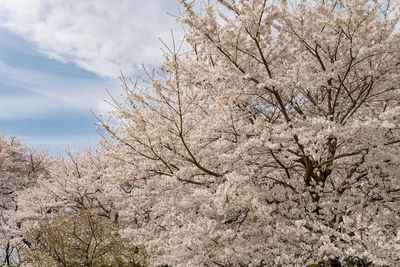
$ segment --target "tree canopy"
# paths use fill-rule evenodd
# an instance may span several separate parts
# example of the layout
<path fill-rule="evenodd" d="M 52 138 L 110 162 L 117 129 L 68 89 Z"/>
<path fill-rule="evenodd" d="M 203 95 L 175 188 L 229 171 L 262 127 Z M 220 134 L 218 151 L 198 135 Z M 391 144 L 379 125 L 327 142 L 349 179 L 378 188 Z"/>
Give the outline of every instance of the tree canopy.
<path fill-rule="evenodd" d="M 147 188 L 132 189 L 130 210 L 143 210 L 140 227 L 131 230 L 132 235 L 144 236 L 150 253 L 160 263 L 166 262 L 175 265 L 217 265 L 221 266 L 266 265 L 301 265 L 334 259 L 349 265 L 357 262 L 394 265 L 399 262 L 399 145 L 399 82 L 400 58 L 398 24 L 398 2 L 357 0 L 347 1 L 308 1 L 218 0 L 206 5 L 193 1 L 181 1 L 183 9 L 181 20 L 186 26 L 185 40 L 190 46 L 189 51 L 179 50 L 178 44 L 168 49 L 159 75 L 149 76 L 147 86 L 125 84 L 127 100 L 116 108 L 115 116 L 121 123 L 115 127 L 104 124 L 111 137 L 118 140 L 111 153 L 132 165 L 130 176 L 112 177 L 122 181 L 152 178 Z"/>

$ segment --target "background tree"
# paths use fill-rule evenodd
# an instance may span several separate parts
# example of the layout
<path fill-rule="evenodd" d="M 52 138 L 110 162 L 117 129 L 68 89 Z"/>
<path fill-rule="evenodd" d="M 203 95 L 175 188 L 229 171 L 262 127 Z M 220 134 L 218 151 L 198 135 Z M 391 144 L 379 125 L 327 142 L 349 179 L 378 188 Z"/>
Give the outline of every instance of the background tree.
<path fill-rule="evenodd" d="M 400 43 L 398 29 L 398 1 L 341 0 L 313 1 L 219 0 L 200 7 L 193 1 L 180 0 L 184 9 L 181 19 L 187 27 L 185 39 L 191 50 L 183 54 L 175 44 L 166 53 L 166 59 L 158 75 L 148 77 L 149 84 L 144 86 L 132 85 L 125 83 L 126 102 L 116 105 L 115 118 L 121 122 L 118 126 L 102 123 L 110 137 L 119 141 L 107 154 L 126 162 L 129 175 L 109 174 L 109 180 L 132 184 L 143 179 L 152 180 L 146 186 L 132 186 L 130 198 L 125 200 L 125 212 L 136 216 L 138 223 L 123 234 L 142 238 L 154 265 L 166 263 L 176 266 L 213 266 L 302 265 L 321 262 L 340 262 L 345 265 L 399 265 L 400 237 L 399 123 Z"/>
<path fill-rule="evenodd" d="M 108 219 L 90 211 L 78 210 L 72 211 L 59 211 L 54 214 L 50 220 L 40 220 L 37 226 L 25 233 L 25 237 L 29 243 L 29 247 L 24 248 L 24 256 L 25 264 L 30 264 L 36 266 L 119 266 L 141 267 L 146 266 L 146 256 L 144 250 L 140 247 L 134 245 L 127 239 L 122 238 L 118 233 L 121 228 L 118 224 L 113 222 Z"/>
<path fill-rule="evenodd" d="M 10 265 L 19 263 L 19 255 L 18 248 L 13 241 L 15 234 L 12 230 L 14 226 L 8 213 L 17 211 L 19 208 L 17 201 L 17 194 L 27 188 L 31 188 L 36 182 L 39 176 L 47 174 L 47 168 L 49 164 L 49 156 L 45 153 L 41 153 L 32 148 L 29 148 L 21 143 L 21 141 L 14 136 L 8 137 L 4 134 L 0 134 L 0 139 L 0 259 L 1 264 Z"/>
<path fill-rule="evenodd" d="M 19 193 L 18 200 L 19 210 L 13 214 L 14 220 L 20 222 L 21 227 L 17 230 L 25 244 L 23 248 L 23 259 L 25 264 L 31 264 L 38 266 L 146 266 L 145 257 L 145 252 L 135 239 L 122 238 L 118 233 L 133 221 L 128 217 L 119 215 L 117 208 L 106 194 L 113 195 L 121 195 L 123 191 L 119 186 L 105 183 L 104 178 L 110 168 L 115 172 L 118 168 L 118 161 L 104 159 L 101 150 L 88 150 L 74 154 L 66 150 L 67 157 L 58 157 L 52 162 L 48 176 L 39 178 L 34 186 Z"/>

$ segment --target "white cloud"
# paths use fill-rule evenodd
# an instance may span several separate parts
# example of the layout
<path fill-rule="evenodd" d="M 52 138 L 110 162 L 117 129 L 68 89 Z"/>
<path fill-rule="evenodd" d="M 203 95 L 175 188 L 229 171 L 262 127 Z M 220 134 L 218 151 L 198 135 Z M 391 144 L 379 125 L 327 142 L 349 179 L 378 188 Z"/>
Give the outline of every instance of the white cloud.
<path fill-rule="evenodd" d="M 31 96 L 25 94 L 19 95 L 10 95 L 0 98 L 0 119 L 33 118 L 50 112 L 73 111 L 77 111 L 82 110 L 88 112 L 92 108 L 95 112 L 102 113 L 108 111 L 107 106 L 103 104 L 105 99 L 110 99 L 105 89 L 108 88 L 114 96 L 118 96 L 119 89 L 118 80 L 114 79 L 98 80 L 71 77 L 52 74 L 40 71 L 14 67 L 8 65 L 0 60 L 0 81 L 6 85 L 19 88 L 29 92 Z"/>
<path fill-rule="evenodd" d="M 179 33 L 179 27 L 176 26 L 174 18 L 166 14 L 167 11 L 177 13 L 178 7 L 175 0 L 82 0 L 78 1 L 52 0 L 1 0 L 0 5 L 0 25 L 20 35 L 26 40 L 34 43 L 41 52 L 52 58 L 62 61 L 75 63 L 80 67 L 102 76 L 115 78 L 120 70 L 131 76 L 141 63 L 152 64 L 161 57 L 159 37 L 165 40 L 170 40 L 170 29 L 175 28 Z"/>
<path fill-rule="evenodd" d="M 30 118 L 35 118 L 52 111 L 60 111 L 60 107 L 58 103 L 51 99 L 47 99 L 43 97 L 19 96 L 21 97 L 0 97 L 0 120 L 10 120 Z"/>
<path fill-rule="evenodd" d="M 3 63 L 0 59 L 0 85 L 7 89 L 0 93 L 0 120 L 9 120 L 41 118 L 56 114 L 87 114 L 91 108 L 97 113 L 105 113 L 111 109 L 109 105 L 104 103 L 104 99 L 109 99 L 105 89 L 108 88 L 114 97 L 118 98 L 121 93 L 118 78 L 120 70 L 127 76 L 136 75 L 142 63 L 147 65 L 162 61 L 160 48 L 162 45 L 158 37 L 171 44 L 170 28 L 174 28 L 176 39 L 180 40 L 182 33 L 174 18 L 165 13 L 178 13 L 177 0 L 0 0 L 0 29 L 1 34 L 9 37 L 0 40 L 0 46 L 9 48 L 12 53 L 3 52 Z M 26 130 L 22 137 L 27 144 L 38 145 L 62 153 L 61 148 L 68 144 L 75 148 L 81 148 L 89 143 L 95 143 L 97 136 L 93 133 L 78 134 L 71 132 L 63 132 L 47 134 L 45 132 L 35 133 Z M 74 76 L 76 72 L 67 73 L 71 68 L 67 67 L 56 70 L 57 64 L 42 61 L 37 57 L 35 49 L 48 57 L 63 62 L 72 63 L 102 77 L 83 74 Z M 10 39 L 13 35 L 22 37 L 27 43 L 22 42 L 19 38 Z M 31 57 L 24 57 L 31 53 Z"/>

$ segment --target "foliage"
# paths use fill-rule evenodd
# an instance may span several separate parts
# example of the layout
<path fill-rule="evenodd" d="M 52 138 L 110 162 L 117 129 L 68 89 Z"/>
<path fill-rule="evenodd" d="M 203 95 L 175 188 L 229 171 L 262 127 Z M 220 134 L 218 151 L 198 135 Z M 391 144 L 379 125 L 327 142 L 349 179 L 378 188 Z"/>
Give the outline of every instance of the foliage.
<path fill-rule="evenodd" d="M 118 224 L 112 223 L 109 219 L 90 212 L 82 211 L 74 212 L 58 212 L 48 220 L 41 220 L 36 227 L 32 228 L 25 235 L 29 246 L 24 249 L 25 265 L 44 266 L 130 266 L 135 267 L 146 266 L 145 259 L 145 254 L 143 249 L 133 245 L 126 239 L 120 237 L 118 233 L 119 229 Z"/>

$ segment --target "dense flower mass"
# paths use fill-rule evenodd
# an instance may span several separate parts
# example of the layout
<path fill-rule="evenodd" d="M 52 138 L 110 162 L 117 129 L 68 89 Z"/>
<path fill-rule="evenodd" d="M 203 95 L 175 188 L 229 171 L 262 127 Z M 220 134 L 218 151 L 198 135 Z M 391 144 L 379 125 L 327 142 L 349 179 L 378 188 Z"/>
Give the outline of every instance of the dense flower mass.
<path fill-rule="evenodd" d="M 185 44 L 181 49 L 175 42 L 165 55 L 165 62 L 154 75 L 149 72 L 146 81 L 130 85 L 124 79 L 125 103 L 116 103 L 112 123 L 102 122 L 107 138 L 98 157 L 90 154 L 58 161 L 59 167 L 52 168 L 50 178 L 38 181 L 38 192 L 52 192 L 53 208 L 65 207 L 91 209 L 121 224 L 119 235 L 144 249 L 150 267 L 166 264 L 173 266 L 296 266 L 340 264 L 344 266 L 396 266 L 400 264 L 400 108 L 400 62 L 399 1 L 341 0 L 312 1 L 218 0 L 209 2 L 180 0 L 183 8 L 181 20 L 186 29 Z M 32 227 L 42 216 L 51 216 L 45 193 L 41 193 L 35 198 L 20 194 L 22 204 L 37 199 L 37 205 L 24 204 L 18 217 L 22 225 Z M 35 207 L 35 218 L 26 216 Z M 45 215 L 42 209 L 43 205 L 47 207 Z"/>
<path fill-rule="evenodd" d="M 0 265 L 10 265 L 18 263 L 20 260 L 17 244 L 12 240 L 17 236 L 14 229 L 13 213 L 19 210 L 20 206 L 17 200 L 17 195 L 29 188 L 34 187 L 38 178 L 47 174 L 48 161 L 49 157 L 46 153 L 40 153 L 22 144 L 20 140 L 14 136 L 8 137 L 2 133 L 0 136 L 0 261 Z"/>
<path fill-rule="evenodd" d="M 137 212 L 139 225 L 124 232 L 128 236 L 140 236 L 156 263 L 166 263 L 179 266 L 303 265 L 336 260 L 346 265 L 357 264 L 398 265 L 400 260 L 399 203 L 400 198 L 399 163 L 399 125 L 400 41 L 398 31 L 398 2 L 357 0 L 341 1 L 307 1 L 219 0 L 203 6 L 195 1 L 181 1 L 184 8 L 181 21 L 187 26 L 186 39 L 192 50 L 183 53 L 176 47 L 170 48 L 160 76 L 150 78 L 149 86 L 126 87 L 126 102 L 117 108 L 115 116 L 122 123 L 116 127 L 105 125 L 111 136 L 119 141 L 109 153 L 131 164 L 129 175 L 111 176 L 110 180 L 131 181 L 141 178 L 152 180 L 145 188 L 133 188 L 121 208 L 128 213 Z"/>

